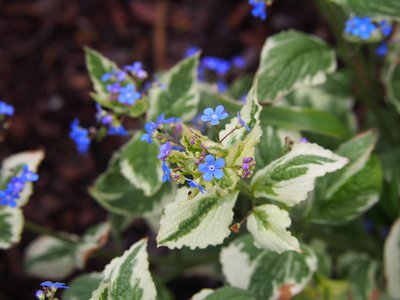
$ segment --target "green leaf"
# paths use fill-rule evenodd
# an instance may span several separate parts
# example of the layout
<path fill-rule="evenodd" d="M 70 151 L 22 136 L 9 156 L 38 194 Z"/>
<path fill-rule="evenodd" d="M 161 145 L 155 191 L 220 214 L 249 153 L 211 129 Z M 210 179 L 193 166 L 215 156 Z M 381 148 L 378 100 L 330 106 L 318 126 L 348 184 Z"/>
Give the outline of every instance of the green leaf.
<path fill-rule="evenodd" d="M 255 300 L 254 296 L 250 293 L 241 289 L 233 287 L 223 287 L 214 291 L 205 298 L 203 299 L 208 300 L 227 300 L 225 299 L 234 300 Z"/>
<path fill-rule="evenodd" d="M 266 204 L 253 208 L 252 212 L 247 219 L 247 228 L 254 238 L 256 247 L 280 253 L 291 250 L 301 253 L 300 246 L 298 240 L 290 234 L 291 233 L 285 229 L 291 225 L 291 220 L 287 211 L 281 209 L 277 206 L 272 204 Z"/>
<path fill-rule="evenodd" d="M 36 173 L 38 170 L 40 164 L 44 157 L 44 150 L 36 150 L 34 151 L 28 151 L 15 154 L 5 159 L 2 164 L 1 175 L 1 180 L 4 184 L 11 176 L 16 175 L 15 172 L 16 169 L 23 166 L 25 164 L 28 166 L 29 170 Z M 24 189 L 20 192 L 20 196 L 16 202 L 18 207 L 22 207 L 28 202 L 29 198 L 33 192 L 33 183 L 28 181 L 25 185 Z"/>
<path fill-rule="evenodd" d="M 358 217 L 368 210 L 372 206 L 378 202 L 382 184 L 382 173 L 379 161 L 375 156 L 372 156 L 364 167 L 340 186 L 330 198 L 324 199 L 317 199 L 321 201 L 315 202 L 313 208 L 312 221 L 316 223 L 325 224 L 341 224 L 352 220 Z"/>
<path fill-rule="evenodd" d="M 326 74 L 331 73 L 336 70 L 336 60 L 334 51 L 329 48 L 327 44 L 318 38 L 296 31 L 291 30 L 286 32 L 280 33 L 268 38 L 262 50 L 260 65 L 256 75 L 257 87 L 257 97 L 262 102 L 271 102 L 283 97 L 298 87 L 314 85 L 322 83 L 326 80 Z"/>
<path fill-rule="evenodd" d="M 400 113 L 400 87 L 398 83 L 400 80 L 400 66 L 398 63 L 398 54 L 400 51 L 400 47 L 397 46 L 395 51 L 391 52 L 387 56 L 384 67 L 382 73 L 382 77 L 386 90 L 386 95 L 388 99 L 394 106 L 398 113 Z M 400 18 L 400 12 L 399 15 Z"/>
<path fill-rule="evenodd" d="M 40 236 L 29 245 L 25 253 L 25 267 L 27 274 L 44 279 L 52 279 L 57 280 L 65 278 L 72 273 L 75 268 L 75 250 L 74 245 L 48 236 Z M 77 236 L 70 236 L 73 237 L 77 239 Z"/>
<path fill-rule="evenodd" d="M 85 273 L 80 275 L 72 280 L 68 285 L 70 289 L 66 289 L 63 295 L 62 299 L 75 300 L 85 300 L 90 299 L 93 291 L 98 287 L 102 280 L 103 276 L 101 273 Z"/>
<path fill-rule="evenodd" d="M 253 241 L 251 235 L 244 235 L 222 249 L 220 257 L 223 273 L 228 283 L 233 286 L 252 292 L 256 299 L 291 299 L 291 297 L 301 292 L 304 287 L 308 283 L 316 269 L 317 263 L 315 255 L 310 248 L 302 245 L 303 255 L 293 251 L 288 251 L 281 254 L 258 249 L 253 246 Z"/>
<path fill-rule="evenodd" d="M 89 190 L 90 194 L 107 210 L 114 213 L 126 216 L 141 216 L 145 213 L 151 213 L 159 203 L 164 203 L 167 199 L 171 198 L 174 192 L 170 184 L 164 184 L 160 190 L 152 197 L 146 197 L 143 191 L 134 187 L 121 173 L 120 166 L 120 158 L 118 152 L 110 162 L 106 171 L 97 178 L 95 183 Z"/>
<path fill-rule="evenodd" d="M 221 243 L 230 233 L 229 226 L 232 222 L 233 218 L 233 209 L 239 192 L 235 192 L 222 196 L 210 192 L 205 194 L 198 193 L 193 199 L 189 199 L 188 194 L 189 188 L 181 188 L 178 192 L 175 201 L 166 205 L 160 224 L 160 228 L 157 238 L 157 242 L 159 246 L 166 246 L 171 249 L 187 246 L 192 249 L 199 248 L 204 248 L 210 245 L 216 245 Z"/>
<path fill-rule="evenodd" d="M 155 143 L 149 144 L 140 140 L 141 134 L 139 133 L 128 142 L 123 148 L 121 152 L 120 165 L 122 175 L 137 188 L 142 190 L 147 197 L 153 196 L 161 187 L 162 183 L 162 177 L 163 173 L 162 171 L 161 160 L 156 157 L 159 151 L 158 144 Z"/>
<path fill-rule="evenodd" d="M 299 130 L 316 133 L 337 138 L 346 138 L 350 136 L 349 130 L 344 126 L 342 121 L 337 118 L 330 113 L 310 108 L 279 106 L 268 106 L 263 108 L 260 117 L 262 127 L 267 126 L 276 126 L 281 129 L 294 130 L 298 131 Z"/>
<path fill-rule="evenodd" d="M 7 249 L 13 246 L 14 244 L 19 242 L 22 234 L 24 221 L 22 210 L 18 208 L 4 207 L 0 207 L 0 249 Z"/>
<path fill-rule="evenodd" d="M 253 191 L 255 197 L 263 197 L 282 202 L 289 206 L 293 206 L 306 199 L 308 192 L 314 189 L 315 179 L 329 173 L 341 168 L 347 163 L 347 159 L 337 155 L 315 144 L 305 143 L 295 143 L 290 152 L 269 164 L 268 166 L 258 171 L 253 178 L 251 183 Z"/>
<path fill-rule="evenodd" d="M 197 86 L 197 71 L 199 60 L 199 54 L 196 54 L 185 59 L 180 62 L 162 76 L 160 80 L 163 84 L 154 84 L 149 91 L 149 97 L 150 107 L 148 113 L 147 120 L 155 120 L 161 113 L 165 113 L 165 117 L 178 117 L 184 121 L 190 121 L 196 114 L 199 101 L 199 94 Z"/>
<path fill-rule="evenodd" d="M 389 19 L 400 20 L 400 2 L 396 0 L 382 0 L 378 1 L 374 0 L 330 0 L 339 4 L 348 11 L 360 16 L 367 16 L 377 18 L 384 18 Z"/>
<path fill-rule="evenodd" d="M 98 52 L 88 47 L 85 47 L 86 65 L 92 82 L 94 87 L 95 92 L 91 94 L 92 98 L 97 102 L 103 106 L 112 110 L 116 113 L 121 114 L 127 114 L 133 117 L 139 116 L 147 110 L 148 106 L 147 100 L 144 98 L 137 100 L 134 105 L 128 106 L 117 101 L 110 101 L 110 96 L 107 90 L 107 83 L 103 82 L 101 79 L 104 74 L 110 72 L 114 70 L 120 71 L 116 64 L 108 59 Z M 135 83 L 130 79 L 126 79 L 131 83 Z"/>
<path fill-rule="evenodd" d="M 394 299 L 400 299 L 400 284 L 399 286 L 400 278 L 400 259 L 399 261 L 400 253 L 400 219 L 398 219 L 393 225 L 387 238 L 384 244 L 384 264 L 385 276 L 387 283 L 387 291 L 390 297 Z"/>
<path fill-rule="evenodd" d="M 146 250 L 147 244 L 147 239 L 142 239 L 133 245 L 120 257 L 114 258 L 105 268 L 103 275 L 103 280 L 96 291 L 93 292 L 91 300 L 108 299 L 131 299 L 152 300 L 156 299 L 157 295 L 156 289 L 149 271 L 148 255 Z"/>

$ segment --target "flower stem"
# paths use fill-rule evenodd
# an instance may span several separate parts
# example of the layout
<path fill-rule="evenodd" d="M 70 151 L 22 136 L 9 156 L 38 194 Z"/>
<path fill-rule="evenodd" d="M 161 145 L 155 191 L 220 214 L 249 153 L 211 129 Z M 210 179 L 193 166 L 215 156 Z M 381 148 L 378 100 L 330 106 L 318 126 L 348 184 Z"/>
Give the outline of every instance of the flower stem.
<path fill-rule="evenodd" d="M 77 242 L 77 240 L 61 232 L 56 231 L 46 227 L 44 227 L 35 223 L 25 220 L 25 224 L 24 225 L 25 229 L 31 232 L 36 233 L 42 235 L 46 235 L 57 239 L 67 243 L 72 244 Z"/>

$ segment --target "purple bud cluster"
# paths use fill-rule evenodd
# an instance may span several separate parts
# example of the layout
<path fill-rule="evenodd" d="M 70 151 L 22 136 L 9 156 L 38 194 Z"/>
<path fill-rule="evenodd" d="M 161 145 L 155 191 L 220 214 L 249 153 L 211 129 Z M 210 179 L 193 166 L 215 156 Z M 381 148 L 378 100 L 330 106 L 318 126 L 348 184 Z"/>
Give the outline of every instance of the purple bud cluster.
<path fill-rule="evenodd" d="M 249 178 L 252 174 L 254 169 L 255 163 L 254 159 L 251 157 L 245 157 L 244 159 L 243 157 L 243 162 L 241 170 L 242 175 L 242 178 Z"/>
<path fill-rule="evenodd" d="M 39 176 L 35 173 L 30 171 L 27 165 L 23 165 L 21 173 L 18 175 L 13 177 L 9 182 L 4 190 L 0 190 L 0 205 L 5 206 L 16 207 L 17 203 L 16 201 L 20 198 L 20 194 L 25 187 L 26 183 L 30 182 L 34 182 L 38 180 Z"/>

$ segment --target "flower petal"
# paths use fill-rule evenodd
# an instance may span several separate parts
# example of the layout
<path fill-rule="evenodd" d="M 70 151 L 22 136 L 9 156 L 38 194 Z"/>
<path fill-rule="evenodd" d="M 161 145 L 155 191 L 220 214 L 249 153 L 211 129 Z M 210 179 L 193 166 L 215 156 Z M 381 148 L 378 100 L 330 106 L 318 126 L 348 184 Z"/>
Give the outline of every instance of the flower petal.
<path fill-rule="evenodd" d="M 214 172 L 214 174 L 213 174 L 215 178 L 220 179 L 224 176 L 224 172 L 220 169 L 216 169 Z"/>
<path fill-rule="evenodd" d="M 220 105 L 218 105 L 215 110 L 215 114 L 219 115 L 223 114 L 225 109 L 224 110 L 224 106 Z"/>
<path fill-rule="evenodd" d="M 205 162 L 209 165 L 214 164 L 215 159 L 213 155 L 210 154 L 205 157 Z"/>
<path fill-rule="evenodd" d="M 203 164 L 201 164 L 198 166 L 198 170 L 202 173 L 207 172 L 208 170 L 208 165 L 201 163 Z"/>
<path fill-rule="evenodd" d="M 211 172 L 207 172 L 203 174 L 203 179 L 208 182 L 212 180 L 213 176 L 213 173 Z"/>
<path fill-rule="evenodd" d="M 211 125 L 218 125 L 220 123 L 218 119 L 211 119 L 211 123 L 210 121 Z"/>
<path fill-rule="evenodd" d="M 222 158 L 218 158 L 215 163 L 214 165 L 216 169 L 219 169 L 224 167 L 225 165 L 225 160 Z"/>
<path fill-rule="evenodd" d="M 212 120 L 213 119 L 209 116 L 203 115 L 202 114 L 201 119 L 203 122 L 208 122 Z"/>
<path fill-rule="evenodd" d="M 206 108 L 204 111 L 204 115 L 209 116 L 211 117 L 214 113 L 214 110 L 211 108 Z"/>

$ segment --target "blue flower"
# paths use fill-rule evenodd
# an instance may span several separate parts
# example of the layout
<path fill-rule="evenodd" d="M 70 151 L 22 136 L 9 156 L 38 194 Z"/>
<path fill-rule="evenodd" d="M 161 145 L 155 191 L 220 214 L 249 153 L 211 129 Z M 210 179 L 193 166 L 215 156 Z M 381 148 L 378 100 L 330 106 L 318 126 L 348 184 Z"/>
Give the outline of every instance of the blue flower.
<path fill-rule="evenodd" d="M 218 80 L 217 82 L 218 92 L 222 93 L 226 92 L 228 88 L 227 84 L 223 81 L 222 80 Z"/>
<path fill-rule="evenodd" d="M 163 161 L 162 165 L 162 169 L 164 174 L 162 178 L 163 183 L 164 182 L 168 181 L 169 183 L 170 179 L 171 171 L 168 167 L 165 161 Z"/>
<path fill-rule="evenodd" d="M 156 123 L 154 122 L 148 122 L 150 123 L 146 123 L 144 127 L 147 132 L 141 136 L 141 141 L 147 141 L 150 145 L 152 142 L 151 138 L 154 131 L 158 127 Z"/>
<path fill-rule="evenodd" d="M 20 175 L 20 179 L 24 182 L 34 182 L 38 180 L 39 178 L 38 174 L 34 173 L 35 172 L 30 171 L 28 165 L 24 164 L 23 167 L 22 174 Z"/>
<path fill-rule="evenodd" d="M 109 72 L 108 72 L 102 75 L 101 80 L 101 81 L 105 82 L 110 80 L 114 75 L 115 72 L 113 71 Z"/>
<path fill-rule="evenodd" d="M 249 4 L 253 6 L 251 13 L 254 17 L 258 17 L 262 20 L 266 20 L 267 16 L 266 5 L 262 0 L 249 0 Z"/>
<path fill-rule="evenodd" d="M 379 21 L 379 26 L 382 33 L 385 37 L 391 36 L 389 35 L 392 33 L 393 27 L 386 21 L 381 21 L 380 23 Z"/>
<path fill-rule="evenodd" d="M 109 114 L 104 110 L 102 110 L 101 105 L 97 103 L 96 104 L 96 120 L 102 124 L 105 125 L 109 125 L 111 124 L 113 120 L 113 116 L 110 114 Z"/>
<path fill-rule="evenodd" d="M 125 129 L 123 125 L 120 125 L 116 126 L 110 126 L 108 130 L 108 135 L 112 135 L 127 136 L 129 134 L 127 130 Z"/>
<path fill-rule="evenodd" d="M 119 83 L 115 83 L 111 84 L 106 86 L 108 87 L 106 87 L 108 92 L 112 94 L 118 94 L 120 91 L 121 87 Z"/>
<path fill-rule="evenodd" d="M 171 153 L 172 149 L 170 142 L 166 142 L 166 143 L 160 146 L 160 152 L 157 157 L 158 158 L 164 161 Z"/>
<path fill-rule="evenodd" d="M 79 122 L 78 119 L 74 119 L 74 120 L 71 124 L 70 138 L 73 139 L 76 145 L 79 152 L 83 154 L 87 153 L 89 148 L 90 142 L 89 134 L 88 130 L 83 128 L 79 126 Z"/>
<path fill-rule="evenodd" d="M 224 119 L 228 117 L 228 113 L 226 113 L 223 106 L 222 105 L 218 105 L 215 110 L 215 111 L 211 108 L 206 108 L 203 113 L 205 113 L 201 116 L 201 120 L 204 122 L 210 122 L 212 126 L 213 125 L 217 125 L 220 123 L 219 121 Z"/>
<path fill-rule="evenodd" d="M 386 56 L 386 55 L 388 52 L 388 47 L 386 42 L 382 42 L 376 49 L 375 52 L 377 56 L 382 57 Z"/>
<path fill-rule="evenodd" d="M 240 69 L 244 69 L 246 67 L 246 63 L 245 59 L 241 56 L 235 56 L 234 58 L 233 56 L 232 62 L 235 68 Z"/>
<path fill-rule="evenodd" d="M 239 122 L 242 126 L 246 128 L 246 130 L 250 132 L 251 130 L 250 128 L 246 123 L 241 117 L 239 112 L 237 112 L 237 117 Z"/>
<path fill-rule="evenodd" d="M 225 162 L 223 158 L 218 158 L 216 161 L 213 155 L 207 155 L 205 158 L 205 163 L 201 163 L 198 167 L 198 170 L 203 174 L 202 176 L 205 181 L 211 181 L 214 176 L 216 179 L 220 179 L 224 176 L 224 172 L 221 169 L 225 166 Z"/>
<path fill-rule="evenodd" d="M 45 300 L 45 293 L 41 290 L 37 290 L 35 293 L 35 295 L 36 299 L 41 300 Z"/>
<path fill-rule="evenodd" d="M 195 46 L 191 46 L 193 47 L 189 47 L 185 52 L 185 57 L 189 57 L 192 56 L 198 52 L 201 49 Z"/>
<path fill-rule="evenodd" d="M 185 179 L 188 183 L 190 187 L 194 188 L 198 188 L 201 193 L 204 193 L 205 189 L 205 188 L 190 179 L 186 178 Z"/>
<path fill-rule="evenodd" d="M 5 206 L 16 207 L 17 205 L 17 201 L 19 197 L 19 193 L 15 193 L 13 188 L 10 186 L 9 186 L 5 189 L 7 190 L 0 190 L 0 205 Z"/>
<path fill-rule="evenodd" d="M 66 283 L 56 282 L 54 283 L 50 281 L 46 281 L 39 284 L 43 287 L 46 287 L 52 289 L 65 289 L 70 288 L 64 284 Z"/>
<path fill-rule="evenodd" d="M 14 114 L 14 108 L 13 106 L 6 103 L 2 101 L 0 101 L 0 115 L 4 115 L 11 116 Z"/>
<path fill-rule="evenodd" d="M 141 95 L 138 91 L 137 93 L 135 86 L 133 84 L 129 84 L 120 89 L 120 94 L 118 98 L 118 101 L 123 104 L 132 105 L 141 97 Z"/>
<path fill-rule="evenodd" d="M 116 78 L 117 82 L 121 82 L 125 80 L 127 76 L 127 73 L 124 71 L 120 71 L 116 73 Z"/>
<path fill-rule="evenodd" d="M 143 64 L 141 62 L 137 61 L 130 65 L 126 65 L 124 68 L 125 70 L 130 72 L 140 79 L 144 79 L 147 78 L 148 74 L 147 73 L 143 68 Z"/>
<path fill-rule="evenodd" d="M 209 70 L 214 71 L 219 75 L 222 76 L 228 73 L 231 67 L 231 63 L 228 61 L 220 58 L 209 56 L 205 56 L 201 61 L 201 66 Z"/>
<path fill-rule="evenodd" d="M 345 31 L 346 33 L 351 35 L 360 37 L 360 38 L 365 40 L 370 38 L 375 30 L 377 29 L 376 25 L 372 22 L 371 18 L 367 17 L 358 17 L 356 16 L 346 21 Z"/>

